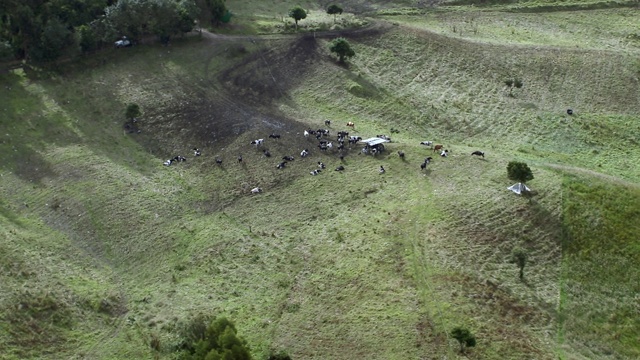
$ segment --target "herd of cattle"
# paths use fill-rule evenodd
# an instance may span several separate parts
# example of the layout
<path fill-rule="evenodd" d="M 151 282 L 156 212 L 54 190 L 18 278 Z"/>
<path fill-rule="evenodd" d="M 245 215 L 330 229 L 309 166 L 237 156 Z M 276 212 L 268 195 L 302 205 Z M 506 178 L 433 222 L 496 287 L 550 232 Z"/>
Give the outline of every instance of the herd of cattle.
<path fill-rule="evenodd" d="M 330 135 L 329 129 L 308 129 L 303 132 L 304 137 L 308 139 L 313 135 L 318 140 L 318 148 L 322 151 L 326 152 L 334 148 L 334 144 L 327 139 Z M 351 145 L 355 145 L 362 141 L 362 137 L 349 135 L 347 131 L 338 131 L 335 146 L 339 153 L 340 160 L 343 161 L 345 156 L 345 140 L 349 145 L 349 149 L 351 149 Z M 450 151 L 442 145 L 435 144 L 431 141 L 423 141 L 419 143 L 429 147 L 435 152 L 440 152 L 440 156 L 447 157 Z M 250 142 L 249 144 L 261 149 L 265 157 L 270 158 L 271 154 L 266 148 L 262 148 L 265 143 L 265 139 L 261 138 Z M 276 166 L 277 169 L 284 169 L 288 162 L 294 161 L 294 156 L 288 155 L 284 155 Z M 184 156 L 178 155 L 163 162 L 165 166 L 170 166 L 174 163 L 184 162 L 187 160 Z M 320 174 L 326 167 L 324 163 L 317 161 L 317 168 L 310 171 L 310 175 L 315 176 Z M 428 156 L 420 166 L 421 170 L 425 170 L 427 166 L 434 158 Z M 310 155 L 310 150 L 306 148 L 300 152 L 300 157 L 304 158 Z M 262 192 L 261 187 L 256 187 L 250 190 L 253 195 Z M 268 138 L 277 140 L 281 138 L 281 134 L 270 134 Z M 480 151 L 475 151 L 470 154 L 484 158 L 484 152 Z M 201 151 L 197 148 L 193 148 L 194 157 L 201 156 Z M 224 161 L 218 156 L 216 156 L 215 161 L 220 167 Z M 376 137 L 390 141 L 392 139 L 385 135 L 377 135 Z M 345 166 L 341 165 L 334 169 L 334 171 L 341 171 L 345 170 Z M 379 174 L 384 174 L 386 171 L 382 165 L 378 169 Z M 405 154 L 403 151 L 398 151 L 398 156 L 404 160 Z M 243 159 L 242 155 L 238 155 L 236 159 L 238 163 L 242 163 Z M 347 126 L 353 128 L 356 126 L 353 122 L 348 122 Z M 325 125 L 330 126 L 331 122 L 327 119 Z M 369 153 L 365 151 L 369 146 L 365 146 L 362 153 Z"/>

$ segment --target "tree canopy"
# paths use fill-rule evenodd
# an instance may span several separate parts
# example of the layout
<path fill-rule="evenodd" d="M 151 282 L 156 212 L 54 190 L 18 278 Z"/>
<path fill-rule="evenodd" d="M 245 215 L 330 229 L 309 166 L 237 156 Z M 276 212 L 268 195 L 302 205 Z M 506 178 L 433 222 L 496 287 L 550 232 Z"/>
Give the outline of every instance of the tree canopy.
<path fill-rule="evenodd" d="M 299 6 L 296 6 L 289 10 L 289 17 L 293 18 L 295 22 L 296 26 L 296 30 L 298 25 L 298 21 L 306 18 L 307 17 L 307 13 L 303 8 Z"/>
<path fill-rule="evenodd" d="M 80 51 L 87 52 L 95 50 L 106 45 L 112 46 L 114 41 L 124 36 L 134 39 L 147 35 L 156 35 L 164 43 L 168 42 L 171 36 L 191 31 L 194 25 L 194 20 L 207 11 L 213 11 L 202 2 L 221 4 L 224 15 L 228 13 L 223 0 L 197 0 L 200 6 L 193 0 L 13 0 L 2 0 L 0 4 L 0 44 L 8 44 L 15 58 L 30 61 L 53 61 L 64 55 L 68 56 L 76 54 Z"/>
<path fill-rule="evenodd" d="M 342 14 L 343 10 L 341 7 L 335 4 L 331 4 L 327 9 L 327 14 L 332 15 L 334 15 L 334 23 L 336 20 L 336 15 L 338 14 Z"/>
<path fill-rule="evenodd" d="M 195 324 L 196 330 L 191 332 L 186 347 L 187 351 L 183 353 L 182 360 L 251 360 L 252 358 L 245 340 L 237 336 L 237 331 L 235 325 L 229 320 L 225 318 L 219 318 L 210 322 L 206 329 L 201 328 L 198 323 Z"/>
<path fill-rule="evenodd" d="M 465 347 L 473 347 L 476 345 L 476 341 L 475 337 L 468 329 L 460 327 L 455 327 L 451 332 L 451 336 L 458 341 L 460 345 L 460 350 L 462 354 L 465 350 Z"/>
<path fill-rule="evenodd" d="M 337 38 L 332 40 L 330 44 L 330 51 L 337 54 L 340 62 L 344 64 L 345 58 L 350 58 L 355 56 L 355 52 L 351 47 L 348 41 L 344 38 Z"/>
<path fill-rule="evenodd" d="M 513 161 L 508 163 L 507 172 L 509 179 L 523 183 L 534 179 L 533 173 L 527 164 L 523 162 Z"/>

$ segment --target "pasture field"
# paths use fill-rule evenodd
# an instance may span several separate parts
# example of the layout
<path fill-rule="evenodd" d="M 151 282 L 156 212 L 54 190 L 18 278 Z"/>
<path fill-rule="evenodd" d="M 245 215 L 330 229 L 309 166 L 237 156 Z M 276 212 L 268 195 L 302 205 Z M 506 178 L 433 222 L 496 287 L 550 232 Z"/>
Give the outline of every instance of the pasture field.
<path fill-rule="evenodd" d="M 227 28 L 175 40 L 170 47 L 152 45 L 105 51 L 94 56 L 50 67 L 28 67 L 0 74 L 0 277 L 0 359 L 174 359 L 182 343 L 178 333 L 195 315 L 228 316 L 248 341 L 255 359 L 266 359 L 271 352 L 284 350 L 295 359 L 634 359 L 640 357 L 640 182 L 640 73 L 637 7 L 603 7 L 603 1 L 581 2 L 585 9 L 566 11 L 572 3 L 545 1 L 496 2 L 483 6 L 453 6 L 451 1 L 434 6 L 415 1 L 346 1 L 339 27 L 322 11 L 329 2 L 301 2 L 313 14 L 298 34 L 280 24 L 292 1 L 237 1 L 227 4 L 236 16 Z M 333 135 L 354 121 L 353 136 L 391 135 L 386 153 L 376 157 L 360 154 L 360 145 L 348 148 L 342 161 L 337 150 L 322 152 L 303 130 L 324 128 L 326 119 Z M 512 160 L 527 161 L 534 173 L 531 199 L 509 193 L 506 166 Z M 347 38 L 357 55 L 344 65 L 328 52 L 328 42 L 338 34 Z M 456 326 L 469 327 L 479 342 L 463 355 L 449 333 Z M 124 130 L 124 108 L 132 102 L 141 106 L 140 134 Z M 522 281 L 510 256 L 516 246 L 529 254 Z M 445 159 L 419 143 L 427 139 L 451 150 Z M 522 78 L 524 87 L 509 91 L 504 80 Z M 270 158 L 249 142 L 264 137 Z M 161 162 L 178 154 L 188 161 L 164 167 Z M 284 154 L 296 157 L 285 169 L 275 169 Z M 309 175 L 319 160 L 328 165 L 317 177 Z M 419 168 L 426 156 L 435 157 L 424 171 Z M 473 150 L 485 151 L 485 158 L 470 156 Z M 298 154 L 307 147 L 312 155 L 303 159 Z M 249 193 L 256 185 L 265 190 L 259 195 Z"/>

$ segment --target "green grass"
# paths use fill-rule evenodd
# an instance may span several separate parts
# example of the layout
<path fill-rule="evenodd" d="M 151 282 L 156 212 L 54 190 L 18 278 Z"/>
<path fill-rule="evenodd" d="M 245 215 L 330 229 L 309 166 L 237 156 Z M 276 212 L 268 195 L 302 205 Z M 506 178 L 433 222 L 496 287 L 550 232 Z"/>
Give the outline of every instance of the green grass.
<path fill-rule="evenodd" d="M 640 254 L 638 239 L 640 228 L 636 220 L 640 214 L 640 190 L 636 187 L 622 187 L 599 181 L 590 181 L 569 177 L 565 181 L 563 221 L 568 235 L 563 245 L 563 276 L 567 279 L 563 290 L 566 294 L 563 307 L 567 315 L 562 321 L 565 343 L 587 356 L 604 356 L 618 353 L 630 358 L 640 357 L 640 348 L 637 341 L 638 318 L 634 314 L 636 310 L 637 295 L 640 290 L 637 283 Z M 576 337 L 590 342 L 589 348 L 574 341 Z M 597 308 L 586 305 L 598 303 Z"/>
<path fill-rule="evenodd" d="M 525 14 L 476 13 L 485 35 L 470 41 L 438 26 L 469 13 L 439 13 L 422 18 L 394 17 L 400 26 L 374 25 L 375 35 L 349 38 L 357 53 L 347 67 L 338 66 L 327 50 L 328 39 L 270 37 L 268 41 L 191 39 L 173 41 L 172 47 L 149 46 L 105 52 L 103 58 L 62 65 L 56 70 L 29 69 L 1 75 L 0 150 L 12 157 L 0 165 L 0 344 L 6 358 L 171 358 L 180 342 L 175 330 L 195 314 L 230 317 L 259 360 L 272 350 L 285 350 L 295 358 L 457 358 L 457 344 L 447 335 L 454 326 L 467 326 L 479 340 L 467 356 L 473 359 L 636 358 L 638 323 L 633 317 L 638 263 L 637 219 L 638 137 L 637 61 L 620 42 L 604 52 L 602 46 L 632 28 L 617 9 L 574 14 L 577 23 L 557 32 L 559 39 L 571 31 L 581 30 L 579 51 L 537 37 L 534 48 L 501 32 L 501 21 L 514 21 L 531 32 L 563 22 L 568 13 L 546 13 L 538 19 Z M 321 153 L 301 136 L 302 129 L 324 127 L 324 119 L 332 120 L 332 132 L 344 129 L 347 120 L 357 123 L 352 135 L 390 134 L 389 154 L 377 158 L 351 153 L 345 159 L 345 173 L 331 171 L 341 160 Z M 506 164 L 513 159 L 529 162 L 536 178 L 528 184 L 537 193 L 530 202 L 507 191 Z M 251 4 L 239 3 L 238 16 L 268 17 L 291 6 L 289 2 Z M 125 134 L 122 127 L 125 106 L 133 101 L 142 107 L 141 134 Z M 448 159 L 436 158 L 424 173 L 418 165 L 433 152 L 418 144 L 431 139 L 452 150 Z M 267 141 L 274 158 L 267 159 L 248 143 L 273 131 L 282 132 L 283 142 Z M 518 279 L 518 267 L 508 259 L 514 246 L 530 252 L 524 282 Z M 203 156 L 175 166 L 162 167 L 162 161 L 177 154 L 189 155 L 194 145 L 203 149 Z M 502 82 L 512 76 L 521 76 L 526 84 L 510 97 Z M 297 156 L 282 172 L 274 167 L 284 153 Z M 318 177 L 307 175 L 319 160 L 329 167 Z M 312 158 L 298 159 L 298 152 L 312 146 Z M 470 151 L 484 149 L 487 159 L 471 158 Z M 248 192 L 257 185 L 266 191 L 254 197 Z M 212 161 L 217 154 L 226 160 L 220 168 Z M 245 160 L 242 166 L 233 161 L 240 152 Z M 159 351 L 151 349 L 152 339 L 159 339 Z M 394 154 L 399 149 L 407 154 L 404 161 Z M 568 106 L 577 112 L 573 117 L 565 115 Z M 259 123 L 245 132 L 245 123 Z M 376 173 L 382 163 L 388 173 Z"/>

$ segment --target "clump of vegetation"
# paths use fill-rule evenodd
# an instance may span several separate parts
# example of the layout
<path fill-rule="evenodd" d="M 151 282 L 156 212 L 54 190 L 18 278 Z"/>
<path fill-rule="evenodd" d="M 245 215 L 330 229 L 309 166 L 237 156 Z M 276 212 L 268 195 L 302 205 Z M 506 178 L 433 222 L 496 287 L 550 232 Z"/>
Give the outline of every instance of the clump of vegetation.
<path fill-rule="evenodd" d="M 519 268 L 519 278 L 523 280 L 524 272 L 524 268 L 526 264 L 528 258 L 528 254 L 525 249 L 519 247 L 512 250 L 512 260 Z"/>
<path fill-rule="evenodd" d="M 295 22 L 296 30 L 298 29 L 298 21 L 306 18 L 307 17 L 307 13 L 303 8 L 299 6 L 296 6 L 289 10 L 289 17 L 293 18 Z"/>
<path fill-rule="evenodd" d="M 339 63 L 344 63 L 346 58 L 350 58 L 355 56 L 355 51 L 351 47 L 348 41 L 344 38 L 340 37 L 335 39 L 331 41 L 329 48 L 331 52 L 336 54 L 339 58 Z"/>
<path fill-rule="evenodd" d="M 517 181 L 521 183 L 526 183 L 526 182 L 534 179 L 533 173 L 527 164 L 523 162 L 513 161 L 508 163 L 507 170 L 508 178 L 512 180 Z"/>
<path fill-rule="evenodd" d="M 182 335 L 184 339 L 183 347 L 184 349 L 181 359 L 186 360 L 248 360 L 252 359 L 246 340 L 237 336 L 237 331 L 233 322 L 223 317 L 215 319 L 205 326 L 207 317 L 200 316 L 195 319 L 183 330 Z"/>
<path fill-rule="evenodd" d="M 327 9 L 327 14 L 332 15 L 334 15 L 334 22 L 335 24 L 337 14 L 342 14 L 343 10 L 341 7 L 335 4 L 331 4 Z"/>
<path fill-rule="evenodd" d="M 512 90 L 515 88 L 519 89 L 523 87 L 523 83 L 521 79 L 517 78 L 511 79 L 512 78 L 505 80 L 504 83 L 509 89 L 510 90 L 509 95 L 509 96 L 513 96 Z"/>
<path fill-rule="evenodd" d="M 140 116 L 141 115 L 141 111 L 139 105 L 133 103 L 128 105 L 126 109 L 125 116 L 128 120 L 132 120 Z"/>
<path fill-rule="evenodd" d="M 476 343 L 476 339 L 474 335 L 467 329 L 462 327 L 457 327 L 452 330 L 450 335 L 459 342 L 460 346 L 460 352 L 464 354 L 466 347 L 475 347 Z"/>

